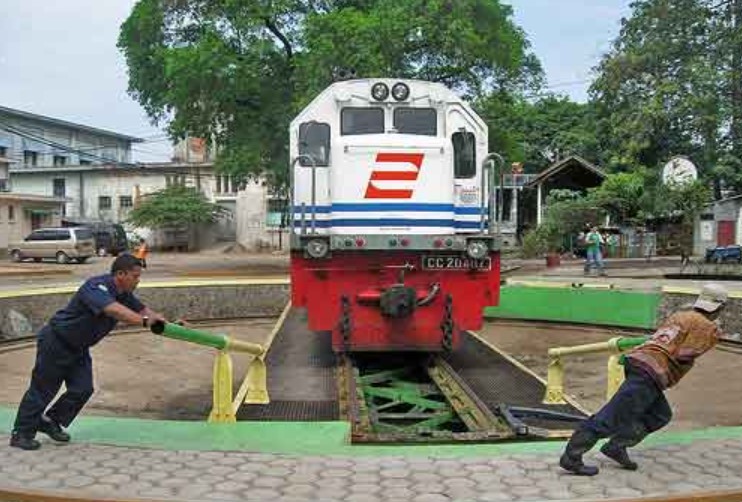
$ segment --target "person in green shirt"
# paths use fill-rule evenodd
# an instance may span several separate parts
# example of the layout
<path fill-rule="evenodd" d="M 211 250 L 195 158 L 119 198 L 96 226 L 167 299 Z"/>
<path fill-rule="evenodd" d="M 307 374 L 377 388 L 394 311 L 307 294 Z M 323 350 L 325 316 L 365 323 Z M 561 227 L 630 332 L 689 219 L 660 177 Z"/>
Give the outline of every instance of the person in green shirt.
<path fill-rule="evenodd" d="M 596 267 L 600 276 L 605 276 L 604 264 L 602 256 L 601 247 L 604 243 L 604 241 L 598 230 L 594 225 L 586 237 L 586 259 L 584 269 L 585 274 L 589 274 L 592 267 Z"/>

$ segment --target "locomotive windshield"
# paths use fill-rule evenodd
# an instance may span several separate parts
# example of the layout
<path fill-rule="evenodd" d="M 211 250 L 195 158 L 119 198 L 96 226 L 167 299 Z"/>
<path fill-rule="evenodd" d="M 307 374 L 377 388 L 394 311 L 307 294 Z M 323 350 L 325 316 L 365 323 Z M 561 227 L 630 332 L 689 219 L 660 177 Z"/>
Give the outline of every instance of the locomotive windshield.
<path fill-rule="evenodd" d="M 437 136 L 437 117 L 436 110 L 431 108 L 398 108 L 394 110 L 394 127 L 398 133 L 433 136 Z"/>
<path fill-rule="evenodd" d="M 384 134 L 384 110 L 381 108 L 352 108 L 348 107 L 341 110 L 341 135 Z"/>

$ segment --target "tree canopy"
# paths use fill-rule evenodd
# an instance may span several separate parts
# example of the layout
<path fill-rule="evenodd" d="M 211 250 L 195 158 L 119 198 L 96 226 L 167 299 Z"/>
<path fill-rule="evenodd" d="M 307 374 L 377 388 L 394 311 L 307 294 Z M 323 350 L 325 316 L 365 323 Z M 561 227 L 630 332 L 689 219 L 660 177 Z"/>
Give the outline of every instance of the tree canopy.
<path fill-rule="evenodd" d="M 212 139 L 219 147 L 218 166 L 227 172 L 268 176 L 273 184 L 281 184 L 288 164 L 287 131 L 291 117 L 315 95 L 343 73 L 353 72 L 358 77 L 383 77 L 416 78 L 441 82 L 472 99 L 494 91 L 513 92 L 539 88 L 542 77 L 541 65 L 530 51 L 524 32 L 512 21 L 512 9 L 498 0 L 313 0 L 139 0 L 122 26 L 118 44 L 129 66 L 129 91 L 155 123 L 166 124 L 172 137 L 191 135 Z"/>
<path fill-rule="evenodd" d="M 577 154 L 591 162 L 598 163 L 600 156 L 598 148 L 599 141 L 594 125 L 592 105 L 576 103 L 565 97 L 548 94 L 535 100 L 526 98 L 516 93 L 498 92 L 484 97 L 476 103 L 476 107 L 489 126 L 490 142 L 490 150 L 498 152 L 511 162 L 524 162 L 527 172 L 539 172 L 553 163 L 570 155 Z"/>
<path fill-rule="evenodd" d="M 704 179 L 717 181 L 717 197 L 722 186 L 740 191 L 742 185 L 738 170 L 742 160 L 742 95 L 740 73 L 742 65 L 742 2 L 738 0 L 638 0 L 632 3 L 632 16 L 624 21 L 620 34 L 597 68 L 597 77 L 591 88 L 591 96 L 596 108 L 601 148 L 611 169 L 631 170 L 643 167 L 656 169 L 675 155 L 682 154 L 691 157 L 700 168 Z"/>
<path fill-rule="evenodd" d="M 176 184 L 144 196 L 142 201 L 129 213 L 127 221 L 139 227 L 158 228 L 186 226 L 197 223 L 208 223 L 214 221 L 227 210 L 215 204 L 208 202 L 203 194 L 191 187 Z"/>

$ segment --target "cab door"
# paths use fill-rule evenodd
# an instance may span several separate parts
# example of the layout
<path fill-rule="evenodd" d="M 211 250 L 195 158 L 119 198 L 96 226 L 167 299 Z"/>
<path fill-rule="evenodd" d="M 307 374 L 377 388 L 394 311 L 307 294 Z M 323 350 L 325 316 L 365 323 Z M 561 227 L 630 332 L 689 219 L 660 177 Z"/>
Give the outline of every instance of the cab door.
<path fill-rule="evenodd" d="M 456 232 L 479 232 L 481 225 L 481 209 L 483 197 L 486 202 L 487 193 L 482 193 L 482 174 L 481 163 L 487 153 L 487 138 L 486 129 L 463 107 L 454 106 L 448 110 L 446 125 L 451 148 L 451 163 L 453 171 L 453 179 L 454 219 Z"/>

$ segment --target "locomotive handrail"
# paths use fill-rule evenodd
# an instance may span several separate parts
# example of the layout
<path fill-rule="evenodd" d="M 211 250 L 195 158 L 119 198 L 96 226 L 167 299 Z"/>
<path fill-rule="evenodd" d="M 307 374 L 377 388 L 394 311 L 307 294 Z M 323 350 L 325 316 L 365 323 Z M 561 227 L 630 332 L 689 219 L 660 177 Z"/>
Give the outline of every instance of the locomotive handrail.
<path fill-rule="evenodd" d="M 299 154 L 292 160 L 291 169 L 293 174 L 296 163 L 303 159 L 308 159 L 311 165 L 312 172 L 311 181 L 311 222 L 310 226 L 312 235 L 316 233 L 315 223 L 316 221 L 316 170 L 317 166 L 313 157 L 309 155 Z M 293 233 L 293 197 L 290 198 L 292 213 L 291 224 Z M 304 214 L 302 214 L 302 230 L 304 227 Z M 293 183 L 291 190 L 294 190 Z"/>
<path fill-rule="evenodd" d="M 489 218 L 490 224 L 488 233 L 493 234 L 493 221 L 496 228 L 496 233 L 499 238 L 500 234 L 500 219 L 502 216 L 501 204 L 504 196 L 504 179 L 502 171 L 505 164 L 504 158 L 499 153 L 491 152 L 482 160 L 482 170 L 480 220 L 480 232 L 484 234 L 485 218 L 485 211 L 487 210 Z M 497 208 L 494 208 L 495 184 L 495 169 L 499 163 L 495 161 L 499 161 L 500 196 L 496 200 Z M 488 190 L 487 197 L 487 204 L 485 204 L 485 186 Z M 485 170 L 488 172 L 485 178 Z M 490 172 L 493 172 L 490 178 Z M 500 209 L 494 211 L 492 209 Z"/>

